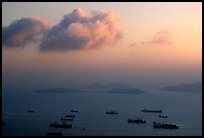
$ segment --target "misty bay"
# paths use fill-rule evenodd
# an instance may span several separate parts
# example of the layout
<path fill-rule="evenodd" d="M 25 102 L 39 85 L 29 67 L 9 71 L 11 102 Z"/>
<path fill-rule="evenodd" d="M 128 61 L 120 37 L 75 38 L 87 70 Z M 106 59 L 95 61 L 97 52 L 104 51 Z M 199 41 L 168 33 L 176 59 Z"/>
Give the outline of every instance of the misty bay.
<path fill-rule="evenodd" d="M 112 94 L 105 92 L 94 92 L 90 90 L 90 92 L 75 92 L 55 94 L 46 94 L 31 92 L 15 94 L 17 93 L 3 93 L 3 120 L 6 124 L 3 128 L 3 135 L 44 135 L 48 132 L 52 132 L 61 131 L 65 136 L 80 135 L 84 136 L 89 135 L 110 135 L 114 136 L 135 135 L 168 135 L 172 136 L 177 135 L 181 136 L 198 135 L 202 135 L 202 93 L 194 93 L 168 92 L 152 90 L 141 94 Z M 76 117 L 72 123 L 73 127 L 72 129 L 68 129 L 50 128 L 48 124 L 55 121 L 59 122 L 62 116 L 69 113 L 71 109 L 76 109 L 80 112 L 75 113 Z M 153 129 L 151 124 L 154 120 L 159 121 L 165 121 L 175 123 L 181 127 L 177 130 Z M 146 108 L 153 109 L 162 109 L 164 114 L 168 115 L 167 119 L 158 118 L 158 113 L 142 113 L 141 109 Z M 147 124 L 127 124 L 127 118 L 133 116 L 141 117 L 147 120 Z M 113 116 L 109 116 L 104 113 L 109 110 L 115 110 L 120 114 Z M 28 107 L 36 111 L 32 114 L 27 113 Z"/>

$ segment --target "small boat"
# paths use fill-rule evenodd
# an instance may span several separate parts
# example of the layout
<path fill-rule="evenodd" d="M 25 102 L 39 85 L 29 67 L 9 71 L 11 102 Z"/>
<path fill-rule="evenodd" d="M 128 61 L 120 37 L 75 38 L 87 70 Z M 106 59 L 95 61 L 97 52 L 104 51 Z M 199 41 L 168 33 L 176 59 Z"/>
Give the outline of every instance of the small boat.
<path fill-rule="evenodd" d="M 32 110 L 28 109 L 27 112 L 32 112 L 33 114 L 34 110 Z"/>
<path fill-rule="evenodd" d="M 118 112 L 111 110 L 112 111 L 107 111 L 106 114 L 118 114 Z"/>
<path fill-rule="evenodd" d="M 63 122 L 60 124 L 56 122 L 52 123 L 51 122 L 49 126 L 51 127 L 58 128 L 72 128 L 72 124 L 67 124 L 64 122 Z"/>
<path fill-rule="evenodd" d="M 133 119 L 134 118 L 130 119 L 132 118 L 128 118 L 128 123 L 146 123 L 147 121 L 143 119 L 139 118 Z"/>
<path fill-rule="evenodd" d="M 161 115 L 160 113 L 159 117 L 162 118 L 167 118 L 167 115 Z"/>
<path fill-rule="evenodd" d="M 62 132 L 48 132 L 50 133 L 46 133 L 45 135 L 50 136 L 62 136 Z"/>
<path fill-rule="evenodd" d="M 73 118 L 64 117 L 64 119 L 62 116 L 61 121 L 73 121 Z"/>
<path fill-rule="evenodd" d="M 162 122 L 164 123 L 158 123 L 160 122 L 153 121 L 153 128 L 159 128 L 172 129 L 177 129 L 180 127 L 176 125 L 171 123 L 166 123 Z"/>
<path fill-rule="evenodd" d="M 70 112 L 80 112 L 77 110 L 70 110 Z"/>
<path fill-rule="evenodd" d="M 65 115 L 65 118 L 69 117 L 74 118 L 76 116 L 74 115 Z"/>
<path fill-rule="evenodd" d="M 162 110 L 150 110 L 145 108 L 140 111 L 142 112 L 149 112 L 162 113 Z"/>

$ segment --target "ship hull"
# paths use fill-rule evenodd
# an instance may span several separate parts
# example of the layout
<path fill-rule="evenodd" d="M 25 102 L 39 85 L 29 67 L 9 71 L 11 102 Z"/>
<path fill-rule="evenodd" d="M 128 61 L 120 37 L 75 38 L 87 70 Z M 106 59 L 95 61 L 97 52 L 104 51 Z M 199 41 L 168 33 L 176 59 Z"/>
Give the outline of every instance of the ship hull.
<path fill-rule="evenodd" d="M 162 110 L 141 110 L 141 112 L 153 112 L 158 113 L 162 113 Z"/>
<path fill-rule="evenodd" d="M 72 128 L 72 125 L 70 124 L 56 124 L 52 123 L 51 122 L 50 127 L 59 128 Z"/>

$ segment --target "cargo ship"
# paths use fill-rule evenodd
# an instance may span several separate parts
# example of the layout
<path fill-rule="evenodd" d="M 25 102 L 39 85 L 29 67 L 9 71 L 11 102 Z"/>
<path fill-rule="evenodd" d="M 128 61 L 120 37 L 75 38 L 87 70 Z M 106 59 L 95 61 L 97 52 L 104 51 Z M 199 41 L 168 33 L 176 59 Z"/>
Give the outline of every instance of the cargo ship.
<path fill-rule="evenodd" d="M 177 129 L 180 127 L 176 125 L 171 123 L 166 123 L 162 122 L 164 123 L 158 123 L 160 122 L 153 121 L 153 128 L 159 128 L 172 129 Z"/>
<path fill-rule="evenodd" d="M 162 113 L 162 110 L 152 110 L 144 108 L 144 109 L 141 110 L 141 112 L 149 112 Z"/>
<path fill-rule="evenodd" d="M 56 122 L 52 123 L 51 122 L 49 126 L 51 127 L 58 128 L 72 128 L 72 124 L 67 124 L 63 122 L 60 124 Z"/>
<path fill-rule="evenodd" d="M 118 114 L 118 112 L 114 111 L 107 111 L 106 114 Z"/>
<path fill-rule="evenodd" d="M 128 118 L 128 123 L 146 123 L 146 120 L 140 118 L 132 119 L 134 118 L 130 119 L 132 118 Z"/>

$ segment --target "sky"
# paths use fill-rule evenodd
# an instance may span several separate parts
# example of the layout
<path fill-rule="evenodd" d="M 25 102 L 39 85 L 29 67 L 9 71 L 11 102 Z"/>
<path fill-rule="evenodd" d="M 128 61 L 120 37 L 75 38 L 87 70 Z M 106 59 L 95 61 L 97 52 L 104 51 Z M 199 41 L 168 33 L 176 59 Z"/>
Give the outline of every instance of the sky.
<path fill-rule="evenodd" d="M 100 83 L 119 82 L 131 85 L 139 88 L 143 87 L 158 86 L 169 84 L 188 83 L 202 80 L 202 2 L 163 2 L 101 2 L 54 2 L 2 2 L 2 78 L 3 88 L 35 89 L 42 88 L 69 87 L 80 87 L 96 82 Z"/>

